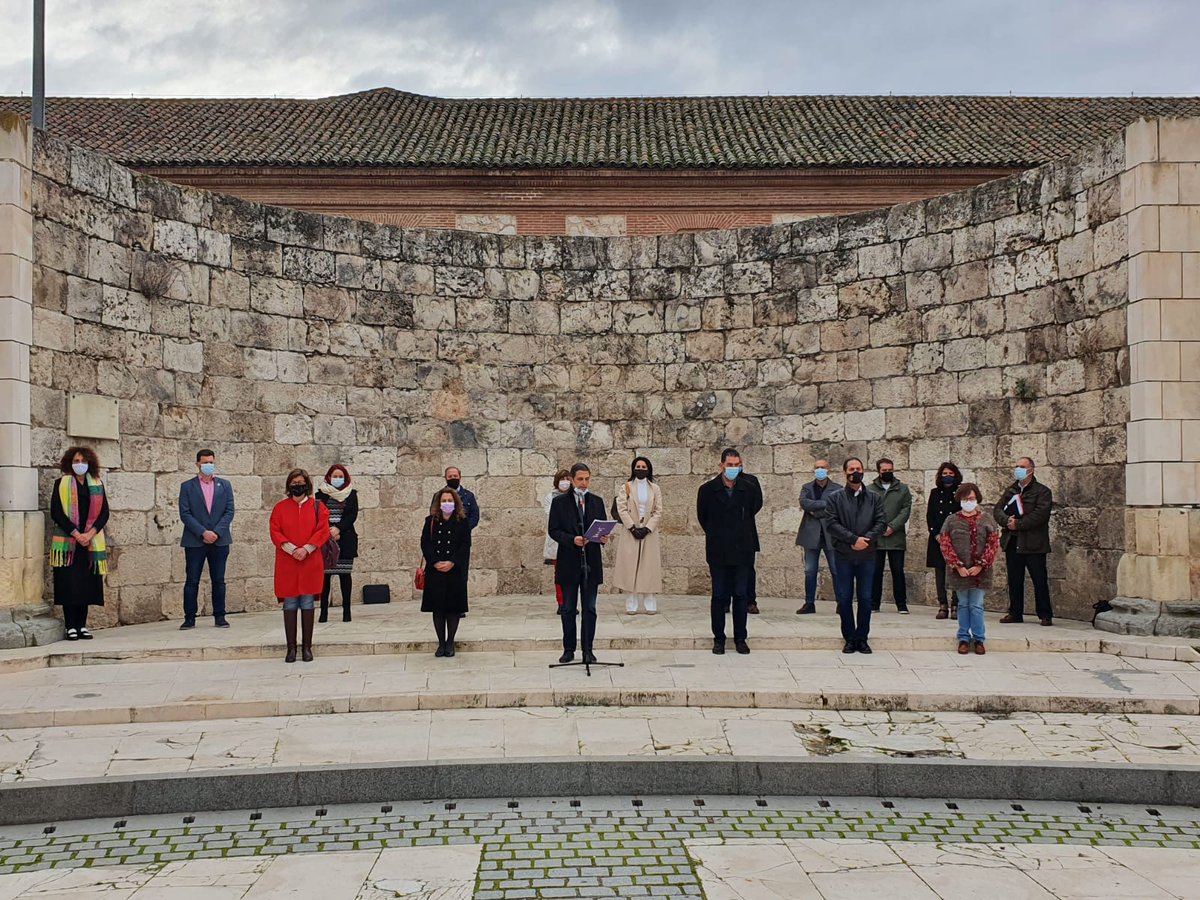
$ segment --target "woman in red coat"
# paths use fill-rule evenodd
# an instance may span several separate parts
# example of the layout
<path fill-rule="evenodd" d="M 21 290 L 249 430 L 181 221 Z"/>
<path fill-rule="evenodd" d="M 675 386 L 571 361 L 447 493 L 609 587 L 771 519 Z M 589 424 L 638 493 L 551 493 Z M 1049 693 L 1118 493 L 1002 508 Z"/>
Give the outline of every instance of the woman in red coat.
<path fill-rule="evenodd" d="M 297 647 L 297 610 L 302 614 L 303 642 L 303 661 L 313 661 L 312 643 L 315 597 L 323 591 L 324 564 L 320 549 L 329 539 L 328 511 L 323 504 L 314 501 L 312 479 L 304 469 L 294 469 L 288 475 L 286 481 L 288 497 L 275 505 L 270 516 L 270 532 L 272 541 L 277 548 L 274 578 L 275 592 L 283 607 L 287 652 L 284 662 L 295 663 Z"/>

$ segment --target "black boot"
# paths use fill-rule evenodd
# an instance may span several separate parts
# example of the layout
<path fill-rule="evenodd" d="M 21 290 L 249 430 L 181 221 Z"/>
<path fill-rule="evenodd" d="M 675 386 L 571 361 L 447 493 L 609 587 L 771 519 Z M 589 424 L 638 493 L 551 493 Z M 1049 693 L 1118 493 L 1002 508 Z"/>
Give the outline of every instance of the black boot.
<path fill-rule="evenodd" d="M 297 645 L 297 612 L 294 610 L 285 610 L 283 614 L 284 618 L 285 634 L 287 646 L 287 652 L 285 658 L 285 663 L 293 663 L 296 661 Z"/>
<path fill-rule="evenodd" d="M 350 574 L 343 574 L 339 576 L 342 599 L 343 617 L 343 622 L 348 622 L 352 621 L 351 608 L 351 596 L 352 588 Z"/>
<path fill-rule="evenodd" d="M 313 609 L 301 610 L 301 615 L 302 637 L 303 641 L 302 650 L 302 659 L 306 662 L 312 662 L 314 657 L 312 647 L 315 612 Z"/>
<path fill-rule="evenodd" d="M 329 598 L 331 587 L 331 579 L 329 575 L 325 575 L 323 589 L 320 601 L 320 613 L 318 621 L 324 624 L 328 619 L 328 614 Z"/>

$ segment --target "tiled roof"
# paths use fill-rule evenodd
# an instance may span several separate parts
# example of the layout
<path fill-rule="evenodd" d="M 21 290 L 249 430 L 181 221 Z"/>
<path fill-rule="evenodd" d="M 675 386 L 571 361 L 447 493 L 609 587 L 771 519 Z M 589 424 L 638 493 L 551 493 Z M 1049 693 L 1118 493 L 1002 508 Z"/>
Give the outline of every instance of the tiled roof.
<path fill-rule="evenodd" d="M 578 168 L 651 169 L 865 167 L 1027 167 L 1069 154 L 1143 116 L 1200 115 L 1200 98 L 1074 98 L 943 96 L 751 96 L 587 99 L 439 99 L 385 88 L 319 99 L 49 99 L 48 122 L 52 133 L 139 166 L 304 166 L 321 167 Z M 28 111 L 29 98 L 0 98 L 0 110 Z"/>

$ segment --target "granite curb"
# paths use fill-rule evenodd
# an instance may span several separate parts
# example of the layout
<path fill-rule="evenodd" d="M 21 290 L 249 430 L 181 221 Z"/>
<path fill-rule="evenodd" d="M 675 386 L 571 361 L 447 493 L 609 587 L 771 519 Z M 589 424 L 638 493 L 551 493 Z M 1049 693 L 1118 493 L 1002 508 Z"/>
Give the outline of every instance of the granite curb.
<path fill-rule="evenodd" d="M 453 761 L 267 769 L 233 772 L 216 770 L 179 775 L 153 775 L 0 785 L 0 826 L 52 823 L 97 818 L 316 806 L 332 804 L 505 798 L 649 796 L 757 796 L 902 798 L 909 799 L 1042 801 L 1180 806 L 1200 805 L 1200 768 L 1089 763 L 879 759 L 875 760 L 750 758 L 704 759 L 652 759 L 615 757 Z"/>

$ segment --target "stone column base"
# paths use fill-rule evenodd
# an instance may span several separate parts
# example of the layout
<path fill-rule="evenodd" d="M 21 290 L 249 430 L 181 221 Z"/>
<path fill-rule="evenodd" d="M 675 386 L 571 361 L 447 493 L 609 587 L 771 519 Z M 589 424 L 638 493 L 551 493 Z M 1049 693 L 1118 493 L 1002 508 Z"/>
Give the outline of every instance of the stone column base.
<path fill-rule="evenodd" d="M 63 639 L 63 625 L 61 620 L 55 616 L 52 607 L 44 603 L 38 605 L 8 609 L 0 609 L 0 650 L 13 649 L 34 646 L 43 646 Z"/>
<path fill-rule="evenodd" d="M 1200 639 L 1200 602 L 1186 602 L 1176 601 L 1166 602 L 1118 596 L 1111 601 L 1112 610 L 1098 614 L 1095 620 L 1095 627 L 1100 630 L 1123 634 L 1173 636 Z"/>
<path fill-rule="evenodd" d="M 61 630 L 44 624 L 43 620 L 54 622 L 51 611 L 44 601 L 45 541 L 45 514 L 39 511 L 0 511 L 0 650 L 45 643 L 52 630 L 61 635 Z"/>

